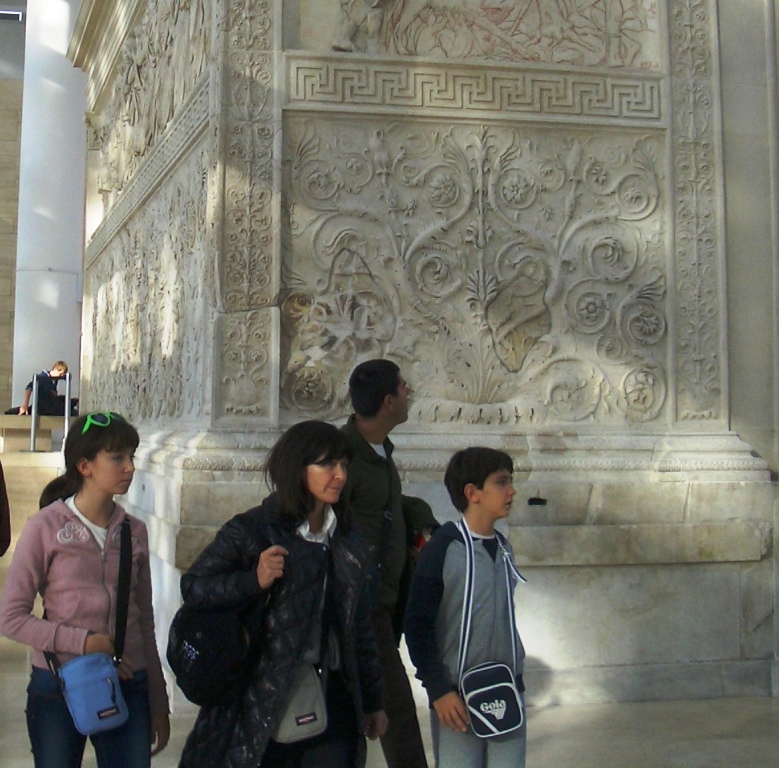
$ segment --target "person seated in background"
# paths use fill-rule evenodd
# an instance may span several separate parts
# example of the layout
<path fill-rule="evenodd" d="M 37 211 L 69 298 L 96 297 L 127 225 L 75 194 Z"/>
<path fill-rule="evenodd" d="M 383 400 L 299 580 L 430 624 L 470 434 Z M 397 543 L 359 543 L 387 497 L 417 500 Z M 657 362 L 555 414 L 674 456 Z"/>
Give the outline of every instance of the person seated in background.
<path fill-rule="evenodd" d="M 60 360 L 55 362 L 49 371 L 43 370 L 38 375 L 38 407 L 37 411 L 39 415 L 48 415 L 57 416 L 64 415 L 64 403 L 58 394 L 57 387 L 60 381 L 68 371 L 68 366 L 66 362 Z M 6 414 L 29 414 L 32 410 L 30 402 L 33 389 L 33 381 L 30 381 L 26 386 L 22 405 L 5 411 Z"/>

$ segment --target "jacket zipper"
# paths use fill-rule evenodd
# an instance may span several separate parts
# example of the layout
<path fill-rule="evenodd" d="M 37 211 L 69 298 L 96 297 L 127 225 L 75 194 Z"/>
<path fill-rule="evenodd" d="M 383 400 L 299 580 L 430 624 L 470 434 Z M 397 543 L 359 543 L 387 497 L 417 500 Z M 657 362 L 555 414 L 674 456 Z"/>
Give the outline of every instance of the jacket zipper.
<path fill-rule="evenodd" d="M 102 574 L 101 582 L 106 600 L 106 616 L 104 626 L 107 635 L 113 640 L 110 627 L 110 623 L 112 607 L 111 595 L 107 585 L 107 554 L 109 543 L 111 540 L 111 528 L 107 530 L 105 547 L 101 550 L 100 545 L 91 530 L 89 532 L 94 544 L 98 547 L 100 558 Z"/>

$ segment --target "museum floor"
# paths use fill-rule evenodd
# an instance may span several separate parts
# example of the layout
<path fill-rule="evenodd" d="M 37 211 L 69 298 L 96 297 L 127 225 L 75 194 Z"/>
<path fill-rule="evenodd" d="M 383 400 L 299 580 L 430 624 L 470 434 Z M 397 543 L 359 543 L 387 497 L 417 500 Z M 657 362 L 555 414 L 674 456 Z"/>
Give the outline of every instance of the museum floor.
<path fill-rule="evenodd" d="M 750 698 L 553 707 L 529 710 L 528 768 L 777 768 L 779 764 L 779 699 Z M 27 656 L 24 648 L 0 638 L 0 764 L 5 768 L 33 768 L 23 714 L 27 673 Z M 193 718 L 179 716 L 173 718 L 171 742 L 166 750 L 153 761 L 153 768 L 174 768 Z M 369 754 L 368 768 L 383 768 L 384 762 L 379 749 L 373 744 Z M 94 758 L 88 745 L 84 767 L 95 768 Z M 425 721 L 423 731 L 429 732 Z"/>

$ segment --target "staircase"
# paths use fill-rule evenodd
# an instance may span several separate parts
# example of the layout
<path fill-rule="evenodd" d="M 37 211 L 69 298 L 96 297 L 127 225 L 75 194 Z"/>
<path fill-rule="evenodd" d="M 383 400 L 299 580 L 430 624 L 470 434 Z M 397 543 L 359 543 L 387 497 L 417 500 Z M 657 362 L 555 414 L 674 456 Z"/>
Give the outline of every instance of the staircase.
<path fill-rule="evenodd" d="M 44 416 L 39 417 L 34 452 L 29 451 L 31 416 L 0 415 L 0 461 L 5 479 L 11 515 L 12 542 L 8 552 L 0 561 L 0 585 L 3 580 L 17 539 L 28 517 L 38 510 L 38 500 L 45 485 L 60 473 L 63 466 L 61 451 L 64 432 L 62 417 Z"/>
<path fill-rule="evenodd" d="M 11 527 L 12 539 L 10 548 L 0 560 L 0 590 L 4 584 L 7 569 L 10 564 L 15 544 L 28 517 L 37 511 L 40 493 L 49 481 L 59 474 L 62 461 L 61 452 L 3 451 L 0 455 L 8 496 L 11 515 Z"/>
<path fill-rule="evenodd" d="M 0 455 L 8 495 L 11 517 L 12 542 L 9 551 L 0 561 L 0 568 L 9 561 L 11 552 L 25 522 L 29 516 L 38 510 L 38 502 L 41 492 L 47 483 L 59 474 L 63 456 L 58 452 L 3 451 Z"/>

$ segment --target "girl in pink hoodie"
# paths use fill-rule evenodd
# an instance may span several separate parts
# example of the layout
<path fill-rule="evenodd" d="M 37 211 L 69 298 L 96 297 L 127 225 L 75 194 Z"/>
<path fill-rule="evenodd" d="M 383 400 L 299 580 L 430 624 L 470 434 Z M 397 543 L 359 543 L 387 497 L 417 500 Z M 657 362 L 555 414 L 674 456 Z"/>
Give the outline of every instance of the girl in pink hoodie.
<path fill-rule="evenodd" d="M 130 716 L 123 726 L 91 736 L 99 768 L 149 768 L 151 756 L 162 750 L 169 739 L 168 700 L 155 638 L 147 530 L 145 525 L 114 502 L 114 495 L 126 494 L 134 474 L 134 453 L 140 440 L 137 430 L 117 413 L 90 413 L 73 422 L 64 446 L 66 472 L 47 485 L 41 497 L 42 509 L 28 519 L 15 550 L 0 604 L 0 633 L 33 648 L 26 714 L 35 768 L 80 768 L 86 739 L 76 729 L 60 692 L 57 678 L 46 663 L 44 652 L 55 654 L 60 665 L 79 655 L 99 651 L 113 656 L 120 546 L 119 532 L 123 521 L 129 520 L 132 543 L 132 567 L 125 645 L 119 672 Z M 40 619 L 32 612 L 37 594 L 43 599 L 44 616 Z"/>

